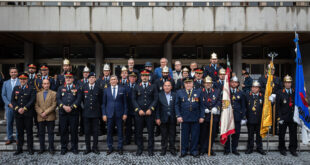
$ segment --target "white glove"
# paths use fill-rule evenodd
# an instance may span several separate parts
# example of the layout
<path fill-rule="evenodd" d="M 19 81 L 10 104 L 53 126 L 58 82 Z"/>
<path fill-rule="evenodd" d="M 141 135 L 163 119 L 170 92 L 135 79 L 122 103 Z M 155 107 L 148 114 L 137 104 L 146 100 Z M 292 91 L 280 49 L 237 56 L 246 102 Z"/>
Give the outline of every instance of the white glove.
<path fill-rule="evenodd" d="M 276 94 L 271 94 L 271 95 L 275 100 L 276 98 Z"/>
<path fill-rule="evenodd" d="M 205 113 L 210 113 L 210 110 L 209 109 L 205 109 Z"/>
<path fill-rule="evenodd" d="M 284 122 L 284 120 L 281 120 L 280 119 L 279 124 L 283 124 Z"/>
<path fill-rule="evenodd" d="M 275 98 L 271 95 L 270 97 L 269 95 L 269 102 L 270 100 L 273 104 Z"/>
<path fill-rule="evenodd" d="M 246 125 L 247 121 L 246 119 L 242 120 L 241 121 L 241 125 Z"/>
<path fill-rule="evenodd" d="M 213 114 L 218 114 L 218 109 L 215 107 L 214 107 L 211 109 L 212 113 Z"/>

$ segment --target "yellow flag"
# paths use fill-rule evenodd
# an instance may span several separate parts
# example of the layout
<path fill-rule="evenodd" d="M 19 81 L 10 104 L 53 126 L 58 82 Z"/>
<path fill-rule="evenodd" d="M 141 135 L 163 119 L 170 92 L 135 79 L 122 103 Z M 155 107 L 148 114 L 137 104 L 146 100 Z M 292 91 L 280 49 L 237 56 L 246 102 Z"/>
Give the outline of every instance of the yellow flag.
<path fill-rule="evenodd" d="M 269 101 L 269 96 L 271 96 L 273 88 L 273 76 L 271 72 L 271 68 L 274 68 L 273 62 L 271 60 L 270 65 L 270 66 L 268 70 L 268 78 L 265 91 L 263 108 L 262 113 L 261 125 L 260 132 L 260 136 L 263 138 L 265 138 L 269 130 L 269 126 L 270 128 L 272 125 L 272 105 L 270 99 Z"/>

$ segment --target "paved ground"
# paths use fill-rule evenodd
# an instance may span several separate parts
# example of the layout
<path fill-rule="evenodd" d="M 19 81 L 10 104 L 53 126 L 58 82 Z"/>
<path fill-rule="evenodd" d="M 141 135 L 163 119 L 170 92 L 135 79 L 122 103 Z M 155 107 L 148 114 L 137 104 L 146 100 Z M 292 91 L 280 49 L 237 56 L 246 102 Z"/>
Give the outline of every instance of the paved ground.
<path fill-rule="evenodd" d="M 265 165 L 270 164 L 274 165 L 279 164 L 310 165 L 310 152 L 301 152 L 298 157 L 293 157 L 288 152 L 288 156 L 282 156 L 277 152 L 269 152 L 266 156 L 262 156 L 256 153 L 250 155 L 246 155 L 242 152 L 241 156 L 237 156 L 231 155 L 225 156 L 221 153 L 217 153 L 217 156 L 211 157 L 203 156 L 199 158 L 195 158 L 188 156 L 184 158 L 174 157 L 168 153 L 166 156 L 160 156 L 158 152 L 152 157 L 146 156 L 146 153 L 138 157 L 133 153 L 126 152 L 121 156 L 116 153 L 114 153 L 108 156 L 103 152 L 99 155 L 91 154 L 84 156 L 81 152 L 78 156 L 68 152 L 65 156 L 60 155 L 58 151 L 54 156 L 52 156 L 46 153 L 42 155 L 35 154 L 31 156 L 26 153 L 24 153 L 18 156 L 13 156 L 13 152 L 0 152 L 0 164 L 5 165 L 38 164 L 42 165 L 43 164 L 59 164 L 63 165 L 92 164 L 145 164 L 149 165 L 154 164 L 167 165 L 178 164 L 182 164 L 186 165 L 191 164 L 230 164 L 228 165 L 238 164 L 255 165 L 253 164 Z"/>

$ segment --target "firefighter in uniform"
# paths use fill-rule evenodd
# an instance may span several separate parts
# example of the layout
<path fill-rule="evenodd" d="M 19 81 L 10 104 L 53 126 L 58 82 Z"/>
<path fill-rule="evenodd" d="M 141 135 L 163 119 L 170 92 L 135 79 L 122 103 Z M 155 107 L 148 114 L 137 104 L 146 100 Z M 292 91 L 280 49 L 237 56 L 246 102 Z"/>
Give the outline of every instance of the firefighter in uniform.
<path fill-rule="evenodd" d="M 237 152 L 238 143 L 240 135 L 241 123 L 245 116 L 245 99 L 244 95 L 242 91 L 238 89 L 239 83 L 238 78 L 234 76 L 234 77 L 231 78 L 230 85 L 231 89 L 230 95 L 231 103 L 233 111 L 234 119 L 235 130 L 235 134 L 229 136 L 225 144 L 224 151 L 224 155 L 228 155 L 231 150 L 233 154 L 238 156 L 240 155 L 238 151 Z"/>
<path fill-rule="evenodd" d="M 242 89 L 244 93 L 246 93 L 250 92 L 253 81 L 253 79 L 252 79 L 247 71 L 245 71 L 242 76 L 244 77 L 244 81 L 242 85 Z"/>
<path fill-rule="evenodd" d="M 57 96 L 57 103 L 59 107 L 59 120 L 60 124 L 61 142 L 61 155 L 65 155 L 67 151 L 67 147 L 69 140 L 69 129 L 70 127 L 71 143 L 71 150 L 74 154 L 78 154 L 78 131 L 79 111 L 79 107 L 81 99 L 81 93 L 79 88 L 75 85 L 73 83 L 74 80 L 73 75 L 71 72 L 66 72 L 65 75 L 65 83 L 64 85 L 59 87 L 57 93 L 56 98 Z"/>
<path fill-rule="evenodd" d="M 121 69 L 121 76 L 119 80 L 119 83 L 118 84 L 124 87 L 126 87 L 127 86 L 129 82 L 128 77 L 128 70 L 124 65 Z"/>
<path fill-rule="evenodd" d="M 195 72 L 194 87 L 195 89 L 199 89 L 204 87 L 203 82 L 203 70 L 201 68 L 197 68 L 196 70 L 195 68 Z"/>
<path fill-rule="evenodd" d="M 90 70 L 86 65 L 83 70 L 83 78 L 77 82 L 77 87 L 82 91 L 83 86 L 86 84 L 88 84 L 88 77 L 90 73 Z M 81 102 L 81 105 L 78 107 L 81 108 L 80 111 L 79 128 L 80 126 L 79 136 L 83 136 L 84 134 L 84 128 L 83 115 L 82 115 L 84 107 L 84 102 Z"/>
<path fill-rule="evenodd" d="M 217 132 L 218 127 L 219 127 L 220 116 L 221 104 L 222 106 L 221 99 L 221 95 L 219 90 L 212 88 L 212 78 L 208 75 L 204 80 L 204 88 L 202 89 L 201 98 L 201 105 L 203 110 L 205 114 L 205 119 L 204 121 L 201 125 L 200 134 L 200 154 L 202 155 L 208 152 L 209 141 L 210 135 L 211 115 L 213 115 L 212 131 L 211 140 L 211 155 L 214 156 L 216 155 L 212 148 Z"/>
<path fill-rule="evenodd" d="M 83 155 L 85 155 L 91 152 L 91 151 L 96 154 L 99 154 L 98 145 L 99 125 L 99 121 L 101 118 L 101 107 L 102 99 L 101 101 L 102 91 L 96 83 L 96 77 L 95 73 L 92 72 L 88 74 L 88 78 L 87 83 L 85 83 L 81 89 L 82 96 L 82 100 L 84 107 L 82 110 L 82 119 L 83 117 L 85 136 L 86 150 Z M 93 141 L 92 150 L 90 144 L 91 134 L 93 137 Z"/>
<path fill-rule="evenodd" d="M 257 152 L 263 155 L 267 155 L 266 154 L 263 150 L 262 139 L 260 135 L 260 127 L 261 123 L 262 113 L 264 98 L 263 93 L 260 92 L 260 86 L 259 82 L 255 81 L 254 81 L 252 85 L 251 92 L 247 93 L 245 97 L 246 99 L 246 113 L 248 132 L 248 141 L 246 154 L 250 154 L 253 152 L 254 144 L 254 133 L 256 136 L 256 142 Z"/>
<path fill-rule="evenodd" d="M 200 105 L 200 101 L 201 89 L 194 89 L 193 79 L 188 77 L 184 79 L 184 84 L 185 88 L 177 91 L 176 97 L 175 110 L 177 118 L 178 123 L 181 123 L 181 152 L 180 157 L 185 157 L 188 153 L 188 149 L 190 150 L 190 154 L 195 157 L 199 157 L 198 148 L 200 129 L 199 123 L 202 123 L 204 120 L 204 112 Z"/>
<path fill-rule="evenodd" d="M 33 64 L 29 64 L 28 67 L 28 72 L 29 76 L 28 81 L 28 85 L 35 87 L 34 86 L 34 82 L 37 77 L 36 72 L 36 66 Z"/>
<path fill-rule="evenodd" d="M 217 55 L 216 53 L 212 53 L 211 56 L 210 60 L 210 64 L 205 67 L 204 72 L 204 77 L 208 76 L 209 75 L 212 79 L 214 82 L 218 80 L 218 73 L 219 71 L 222 67 L 218 64 L 218 60 Z"/>
<path fill-rule="evenodd" d="M 174 80 L 170 77 L 169 73 L 169 69 L 166 65 L 162 70 L 162 77 L 156 80 L 155 81 L 155 85 L 157 86 L 158 92 L 161 92 L 163 89 L 163 85 L 165 81 L 170 81 L 172 85 L 172 90 L 174 90 L 175 85 Z"/>
<path fill-rule="evenodd" d="M 149 156 L 153 156 L 154 154 L 153 149 L 154 151 L 154 129 L 155 113 L 155 109 L 157 104 L 158 98 L 158 92 L 156 86 L 156 85 L 150 83 L 149 80 L 149 74 L 148 70 L 144 70 L 140 73 L 141 77 L 141 81 L 142 80 L 139 84 L 134 87 L 132 94 L 132 99 L 133 105 L 135 109 L 136 134 L 137 142 L 138 149 L 137 150 L 136 155 L 139 156 L 142 154 L 143 148 L 143 129 L 145 125 L 147 126 L 148 136 L 148 152 Z"/>
<path fill-rule="evenodd" d="M 225 80 L 226 70 L 223 68 L 222 67 L 219 71 L 218 75 L 218 79 L 216 82 L 215 80 L 214 87 L 215 88 L 221 91 L 223 90 L 224 80 Z"/>
<path fill-rule="evenodd" d="M 175 91 L 180 90 L 178 89 L 183 89 L 184 87 L 184 85 L 183 80 L 187 77 L 189 76 L 189 69 L 185 67 L 182 69 L 182 78 L 178 79 L 176 84 L 175 87 L 176 85 Z"/>
<path fill-rule="evenodd" d="M 20 82 L 20 86 L 15 86 L 13 89 L 11 103 L 13 107 L 15 114 L 16 126 L 18 134 L 18 139 L 17 150 L 14 154 L 14 155 L 18 155 L 22 153 L 23 151 L 24 136 L 24 132 L 26 129 L 27 137 L 27 145 L 29 154 L 32 155 L 34 154 L 33 147 L 33 120 L 34 108 L 33 108 L 36 96 L 36 92 L 33 86 L 27 85 L 28 78 L 28 74 L 24 73 L 23 73 L 19 75 Z"/>
<path fill-rule="evenodd" d="M 71 71 L 72 67 L 71 68 L 70 61 L 68 59 L 64 59 L 63 62 L 63 73 L 62 73 L 57 76 L 56 85 L 56 90 L 58 90 L 58 88 L 64 85 L 65 81 L 65 76 L 64 74 L 69 71 Z"/>
<path fill-rule="evenodd" d="M 279 148 L 281 155 L 282 155 L 286 156 L 285 137 L 287 126 L 289 129 L 289 139 L 290 137 L 289 144 L 289 149 L 290 153 L 294 156 L 298 156 L 296 152 L 297 146 L 297 124 L 293 120 L 295 103 L 294 105 L 295 94 L 295 90 L 291 88 L 292 84 L 292 80 L 291 76 L 288 75 L 284 77 L 284 88 L 280 91 L 278 92 L 276 104 L 277 108 L 279 111 L 278 115 L 279 127 Z"/>

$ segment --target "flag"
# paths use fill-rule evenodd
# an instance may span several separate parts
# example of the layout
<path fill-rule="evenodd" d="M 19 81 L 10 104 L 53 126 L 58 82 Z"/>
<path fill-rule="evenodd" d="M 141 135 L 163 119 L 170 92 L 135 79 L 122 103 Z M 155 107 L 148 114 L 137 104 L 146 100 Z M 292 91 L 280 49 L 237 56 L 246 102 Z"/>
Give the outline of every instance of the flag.
<path fill-rule="evenodd" d="M 220 140 L 221 144 L 225 144 L 228 136 L 235 133 L 235 129 L 234 120 L 233 111 L 230 98 L 230 84 L 229 86 L 230 78 L 230 65 L 229 60 L 227 55 L 227 65 L 225 79 L 223 87 L 223 93 L 222 102 L 223 102 L 222 106 L 222 110 L 220 122 L 221 122 L 220 125 L 221 130 L 220 135 L 221 135 Z"/>
<path fill-rule="evenodd" d="M 274 68 L 273 61 L 270 61 L 270 66 L 268 70 L 268 78 L 265 91 L 263 108 L 262 113 L 261 123 L 260 132 L 260 136 L 263 138 L 265 138 L 267 133 L 268 133 L 269 129 L 272 125 L 272 105 L 270 100 L 269 99 L 270 95 L 271 96 L 273 88 L 273 76 L 271 72 L 272 68 Z"/>
<path fill-rule="evenodd" d="M 306 91 L 304 83 L 304 78 L 302 62 L 301 55 L 298 42 L 298 35 L 297 32 L 294 41 L 296 44 L 296 61 L 295 59 L 296 64 L 296 68 L 295 87 L 295 102 L 294 117 L 294 121 L 301 126 L 302 137 L 302 141 L 304 144 L 308 144 L 310 136 L 309 137 L 310 123 L 310 119 L 307 99 L 306 98 Z"/>

